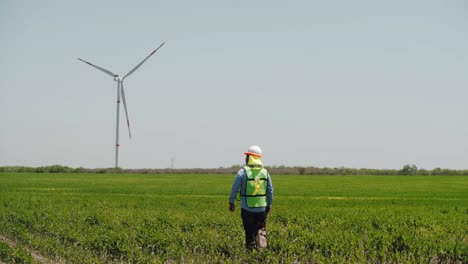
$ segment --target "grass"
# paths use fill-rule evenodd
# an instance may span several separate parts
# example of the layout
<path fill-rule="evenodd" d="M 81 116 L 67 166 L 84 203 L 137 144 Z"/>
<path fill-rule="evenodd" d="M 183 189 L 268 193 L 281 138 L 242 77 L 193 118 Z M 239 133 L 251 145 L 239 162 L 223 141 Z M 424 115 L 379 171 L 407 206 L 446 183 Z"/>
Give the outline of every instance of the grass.
<path fill-rule="evenodd" d="M 445 263 L 468 263 L 468 177 L 460 176 L 291 176 L 273 175 L 275 198 L 272 212 L 268 217 L 269 249 L 261 252 L 245 252 L 243 242 L 243 234 L 239 209 L 233 214 L 227 210 L 229 192 L 234 175 L 152 175 L 86 174 L 20 174 L 2 173 L 0 177 L 0 234 L 17 241 L 19 245 L 38 252 L 57 261 L 80 263 L 132 262 L 137 263 L 192 262 L 231 262 L 238 263 L 277 262 L 290 263 L 296 261 L 303 263 L 383 262 L 416 263 L 440 262 Z"/>
<path fill-rule="evenodd" d="M 5 261 L 8 263 L 34 263 L 32 256 L 24 249 L 20 246 L 15 246 L 15 248 L 12 248 L 9 244 L 2 241 L 0 241 L 0 260 Z"/>

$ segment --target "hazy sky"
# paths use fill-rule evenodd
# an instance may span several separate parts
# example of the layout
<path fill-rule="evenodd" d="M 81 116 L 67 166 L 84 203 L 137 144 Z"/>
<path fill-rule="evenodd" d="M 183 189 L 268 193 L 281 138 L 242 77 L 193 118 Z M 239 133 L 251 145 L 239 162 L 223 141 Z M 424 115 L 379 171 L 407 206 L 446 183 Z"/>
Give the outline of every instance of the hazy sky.
<path fill-rule="evenodd" d="M 129 140 L 125 122 L 121 122 L 120 166 L 126 168 L 155 168 L 170 167 L 172 157 L 176 168 L 229 166 L 243 163 L 243 152 L 252 144 L 259 144 L 264 150 L 264 162 L 269 165 L 389 168 L 400 168 L 407 163 L 428 169 L 437 167 L 468 169 L 468 8 L 465 0 L 383 1 L 219 1 L 36 1 L 2 0 L 0 4 L 0 112 L 0 166 L 13 165 L 36 166 L 58 164 L 76 167 L 110 167 L 114 165 L 116 83 L 107 75 L 77 60 L 78 56 L 123 76 L 163 41 L 168 42 L 135 73 L 126 80 L 125 85 L 133 138 Z"/>

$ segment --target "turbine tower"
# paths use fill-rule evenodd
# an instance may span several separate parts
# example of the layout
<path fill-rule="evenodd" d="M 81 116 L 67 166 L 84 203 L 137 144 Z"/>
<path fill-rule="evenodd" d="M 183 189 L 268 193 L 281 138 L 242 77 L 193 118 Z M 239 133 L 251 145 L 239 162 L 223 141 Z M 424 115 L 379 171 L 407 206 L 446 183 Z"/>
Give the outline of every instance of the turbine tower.
<path fill-rule="evenodd" d="M 122 96 L 124 108 L 126 116 L 129 136 L 131 140 L 131 133 L 129 120 L 127 106 L 125 96 L 123 83 L 125 79 L 133 73 L 154 54 L 160 48 L 166 43 L 164 41 L 161 45 L 151 52 L 148 56 L 122 77 L 106 69 L 79 58 L 77 59 L 107 74 L 113 77 L 113 80 L 117 82 L 117 99 L 116 122 L 116 134 L 115 157 L 115 167 L 118 167 L 119 149 L 120 145 L 119 144 L 119 126 L 120 104 L 120 100 Z"/>

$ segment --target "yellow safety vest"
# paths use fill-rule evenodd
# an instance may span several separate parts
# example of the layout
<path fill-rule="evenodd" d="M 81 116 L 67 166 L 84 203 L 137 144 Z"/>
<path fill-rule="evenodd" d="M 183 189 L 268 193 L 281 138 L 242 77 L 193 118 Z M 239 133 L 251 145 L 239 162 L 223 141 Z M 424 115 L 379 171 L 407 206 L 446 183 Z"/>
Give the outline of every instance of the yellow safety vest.
<path fill-rule="evenodd" d="M 247 206 L 251 208 L 261 207 L 265 207 L 267 205 L 266 200 L 266 192 L 268 179 L 268 175 L 267 170 L 261 167 L 254 167 L 244 166 L 247 176 L 246 186 L 245 191 L 245 197 Z"/>

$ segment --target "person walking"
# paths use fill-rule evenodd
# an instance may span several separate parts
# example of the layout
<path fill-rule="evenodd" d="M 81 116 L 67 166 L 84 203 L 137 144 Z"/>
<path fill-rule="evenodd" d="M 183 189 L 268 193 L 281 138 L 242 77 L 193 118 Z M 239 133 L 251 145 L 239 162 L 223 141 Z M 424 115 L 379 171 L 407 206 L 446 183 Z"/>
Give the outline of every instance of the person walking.
<path fill-rule="evenodd" d="M 266 218 L 271 209 L 273 198 L 273 186 L 271 178 L 267 170 L 263 168 L 263 164 L 261 160 L 262 156 L 262 149 L 258 146 L 252 145 L 245 154 L 245 165 L 237 173 L 234 180 L 229 198 L 229 209 L 231 212 L 235 211 L 235 206 L 234 202 L 239 191 L 241 200 L 241 216 L 245 233 L 245 238 L 246 248 L 250 249 L 266 247 Z"/>

